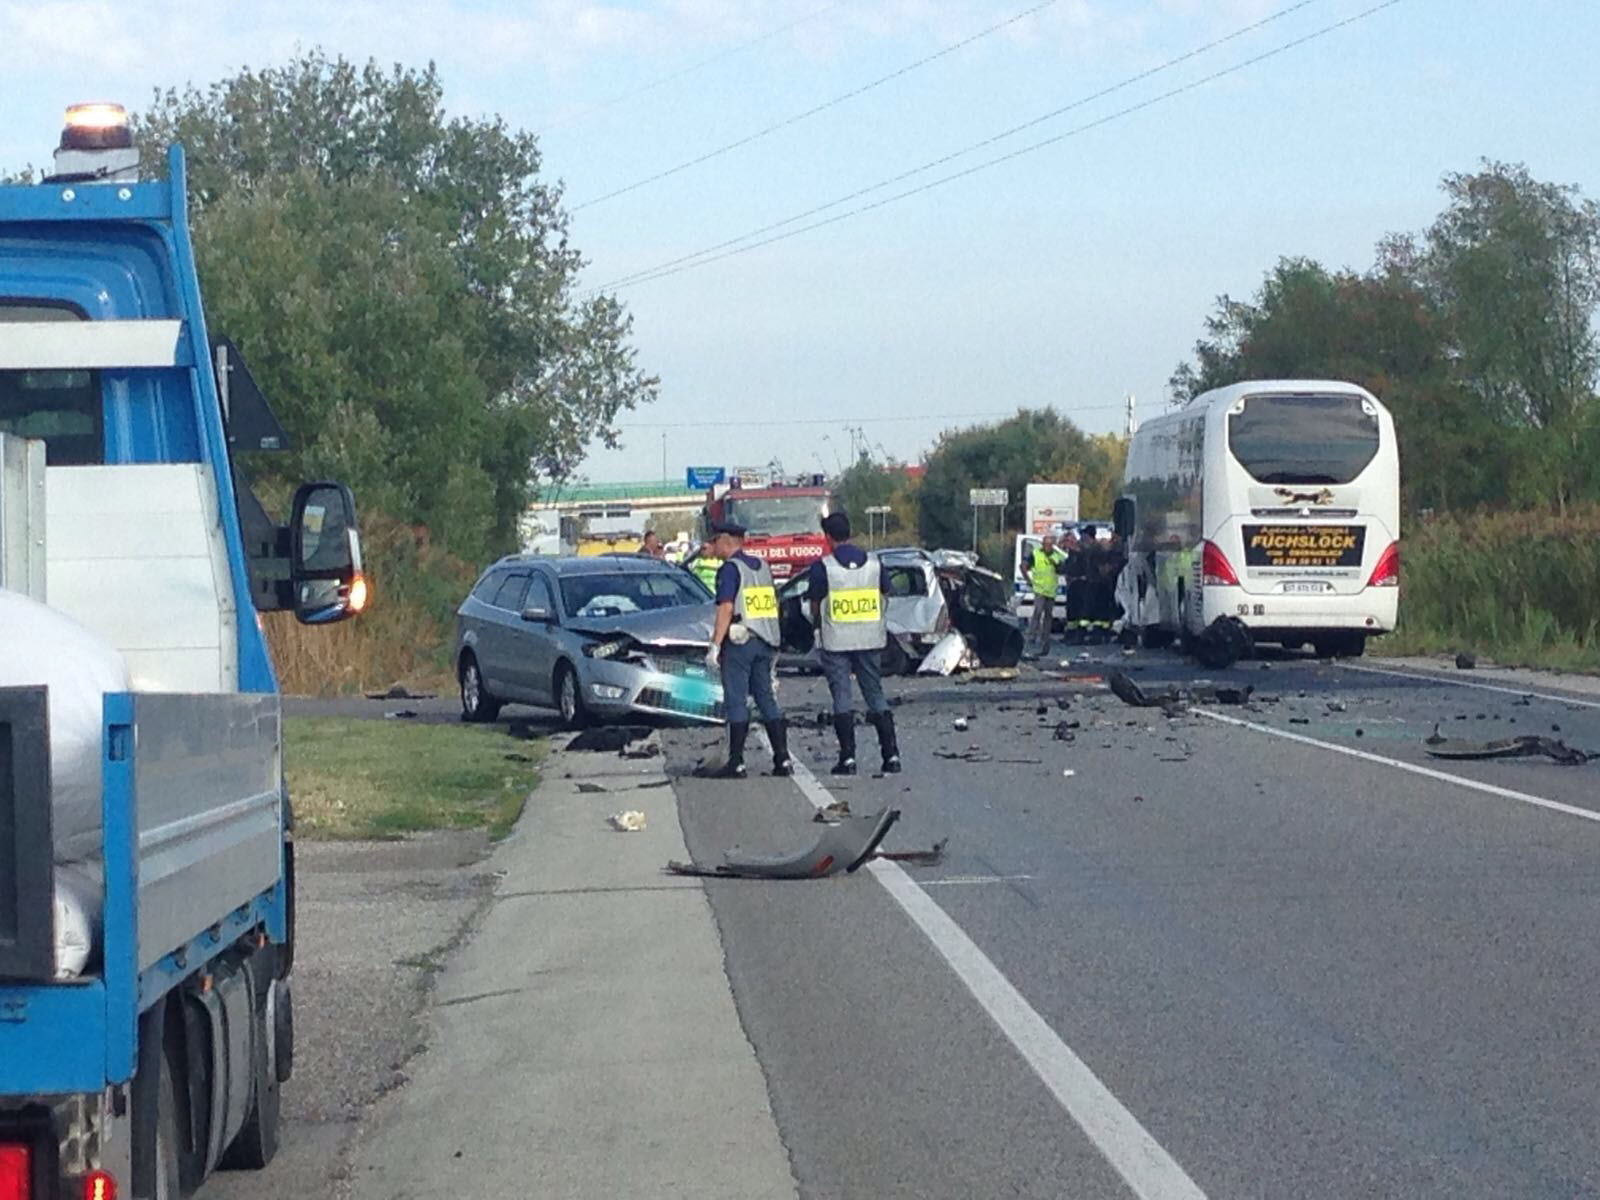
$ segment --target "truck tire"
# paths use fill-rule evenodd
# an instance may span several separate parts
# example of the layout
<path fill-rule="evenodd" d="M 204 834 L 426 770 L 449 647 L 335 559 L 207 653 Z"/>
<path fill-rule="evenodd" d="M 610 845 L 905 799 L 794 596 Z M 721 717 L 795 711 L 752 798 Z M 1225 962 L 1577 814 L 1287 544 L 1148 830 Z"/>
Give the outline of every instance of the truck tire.
<path fill-rule="evenodd" d="M 137 1200 L 178 1200 L 182 1195 L 182 1174 L 178 1090 L 165 1037 L 167 999 L 160 1000 L 140 1018 L 136 1075 L 133 1086 L 132 1157 L 131 1195 Z"/>
<path fill-rule="evenodd" d="M 474 654 L 469 651 L 462 656 L 458 674 L 462 708 L 462 720 L 471 723 L 491 723 L 498 717 L 502 702 L 490 694 L 484 682 L 481 670 Z"/>
<path fill-rule="evenodd" d="M 276 1010 L 277 988 L 269 978 L 266 986 L 255 999 L 253 1007 L 254 1032 L 252 1038 L 254 1050 L 251 1066 L 251 1107 L 243 1125 L 223 1155 L 219 1165 L 224 1169 L 262 1169 L 271 1162 L 279 1146 L 280 1094 L 277 1059 L 277 1032 L 279 1028 Z"/>
<path fill-rule="evenodd" d="M 156 1141 L 153 1158 L 154 1174 L 152 1196 L 153 1200 L 178 1200 L 182 1197 L 176 1088 L 168 1057 L 163 1053 L 158 1084 L 158 1103 L 155 1134 Z"/>
<path fill-rule="evenodd" d="M 276 1007 L 275 1068 L 279 1083 L 288 1082 L 292 1075 L 295 1049 L 292 988 L 290 980 L 285 978 L 275 984 L 278 990 L 278 998 Z"/>

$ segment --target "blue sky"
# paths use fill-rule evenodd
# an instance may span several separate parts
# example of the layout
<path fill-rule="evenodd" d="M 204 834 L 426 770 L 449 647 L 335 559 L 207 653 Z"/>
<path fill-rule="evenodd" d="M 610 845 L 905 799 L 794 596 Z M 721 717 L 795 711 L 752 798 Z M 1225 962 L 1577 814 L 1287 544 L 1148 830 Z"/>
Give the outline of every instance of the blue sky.
<path fill-rule="evenodd" d="M 1405 0 L 1261 63 L 994 168 L 812 232 L 620 292 L 635 315 L 640 364 L 662 377 L 661 401 L 628 418 L 623 449 L 594 452 L 585 470 L 595 481 L 654 478 L 687 464 L 835 466 L 857 424 L 874 450 L 913 461 L 959 416 L 1053 404 L 1092 431 L 1119 427 L 1126 393 L 1152 414 L 1219 292 L 1248 295 L 1280 255 L 1304 254 L 1334 265 L 1366 266 L 1381 235 L 1424 227 L 1440 208 L 1439 177 L 1489 158 L 1526 162 L 1536 176 L 1600 193 L 1599 5 L 1590 0 Z M 0 166 L 45 161 L 66 102 L 92 97 L 143 104 L 153 88 L 282 60 L 300 46 L 411 64 L 438 61 L 451 109 L 541 131 L 546 169 L 576 206 L 848 92 L 1037 5 L 1041 0 L 464 0 L 221 5 L 184 0 L 115 4 L 92 0 L 0 1 Z M 574 212 L 572 238 L 591 261 L 585 280 L 600 285 L 801 212 L 1089 95 L 1288 7 L 1293 0 L 1056 0 L 1018 22 L 781 132 L 630 193 Z M 992 148 L 991 155 L 1077 127 L 1360 13 L 1378 0 L 1314 0 L 1251 33 Z"/>

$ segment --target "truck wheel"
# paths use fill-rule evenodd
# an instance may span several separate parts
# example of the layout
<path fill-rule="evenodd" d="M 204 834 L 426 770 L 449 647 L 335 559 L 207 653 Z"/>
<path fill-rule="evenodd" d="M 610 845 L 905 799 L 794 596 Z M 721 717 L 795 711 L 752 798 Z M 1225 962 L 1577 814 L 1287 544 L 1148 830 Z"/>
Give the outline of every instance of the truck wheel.
<path fill-rule="evenodd" d="M 176 1087 L 167 1055 L 163 1054 L 158 1085 L 158 1100 L 153 1161 L 154 1171 L 152 1200 L 179 1200 L 182 1194 L 181 1185 Z"/>
<path fill-rule="evenodd" d="M 289 979 L 284 979 L 272 985 L 277 989 L 275 1048 L 275 1071 L 279 1083 L 287 1082 L 292 1076 L 295 1049 L 292 989 Z"/>
<path fill-rule="evenodd" d="M 268 1165 L 275 1155 L 279 1144 L 280 1092 L 276 1049 L 278 1025 L 276 1009 L 277 988 L 269 983 L 254 1004 L 254 1050 L 251 1068 L 251 1108 L 242 1127 L 221 1158 L 220 1166 L 226 1169 L 260 1169 Z"/>
<path fill-rule="evenodd" d="M 180 1123 L 177 1085 L 165 1036 L 168 998 L 162 999 L 140 1019 L 137 1069 L 133 1085 L 132 1158 L 132 1195 L 139 1200 L 179 1200 L 182 1194 Z"/>
<path fill-rule="evenodd" d="M 589 724 L 591 718 L 582 698 L 581 690 L 575 669 L 569 663 L 563 662 L 557 665 L 554 688 L 557 707 L 563 726 L 569 729 L 581 729 Z"/>
<path fill-rule="evenodd" d="M 474 655 L 469 652 L 462 657 L 459 673 L 459 678 L 463 720 L 472 723 L 491 723 L 498 717 L 502 703 L 490 694 L 486 686 L 478 663 Z"/>

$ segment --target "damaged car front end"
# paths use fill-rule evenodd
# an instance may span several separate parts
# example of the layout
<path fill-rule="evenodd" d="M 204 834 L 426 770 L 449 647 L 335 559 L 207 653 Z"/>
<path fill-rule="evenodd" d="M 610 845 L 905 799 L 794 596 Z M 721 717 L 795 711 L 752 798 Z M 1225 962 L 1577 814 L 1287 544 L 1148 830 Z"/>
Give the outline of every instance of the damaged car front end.
<path fill-rule="evenodd" d="M 710 643 L 714 610 L 680 609 L 573 623 L 570 630 L 582 641 L 580 652 L 585 662 L 578 668 L 595 715 L 612 716 L 652 715 L 715 724 L 723 721 L 723 695 L 720 679 L 706 668 L 705 655 Z"/>

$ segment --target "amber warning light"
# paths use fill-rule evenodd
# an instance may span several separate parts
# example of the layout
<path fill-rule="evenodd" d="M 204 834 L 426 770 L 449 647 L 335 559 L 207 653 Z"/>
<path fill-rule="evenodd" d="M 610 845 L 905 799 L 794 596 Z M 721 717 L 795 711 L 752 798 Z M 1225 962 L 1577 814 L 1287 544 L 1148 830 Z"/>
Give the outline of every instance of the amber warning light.
<path fill-rule="evenodd" d="M 73 105 L 67 109 L 60 144 L 61 149 L 90 150 L 125 149 L 133 145 L 127 111 L 121 104 L 97 102 Z"/>

